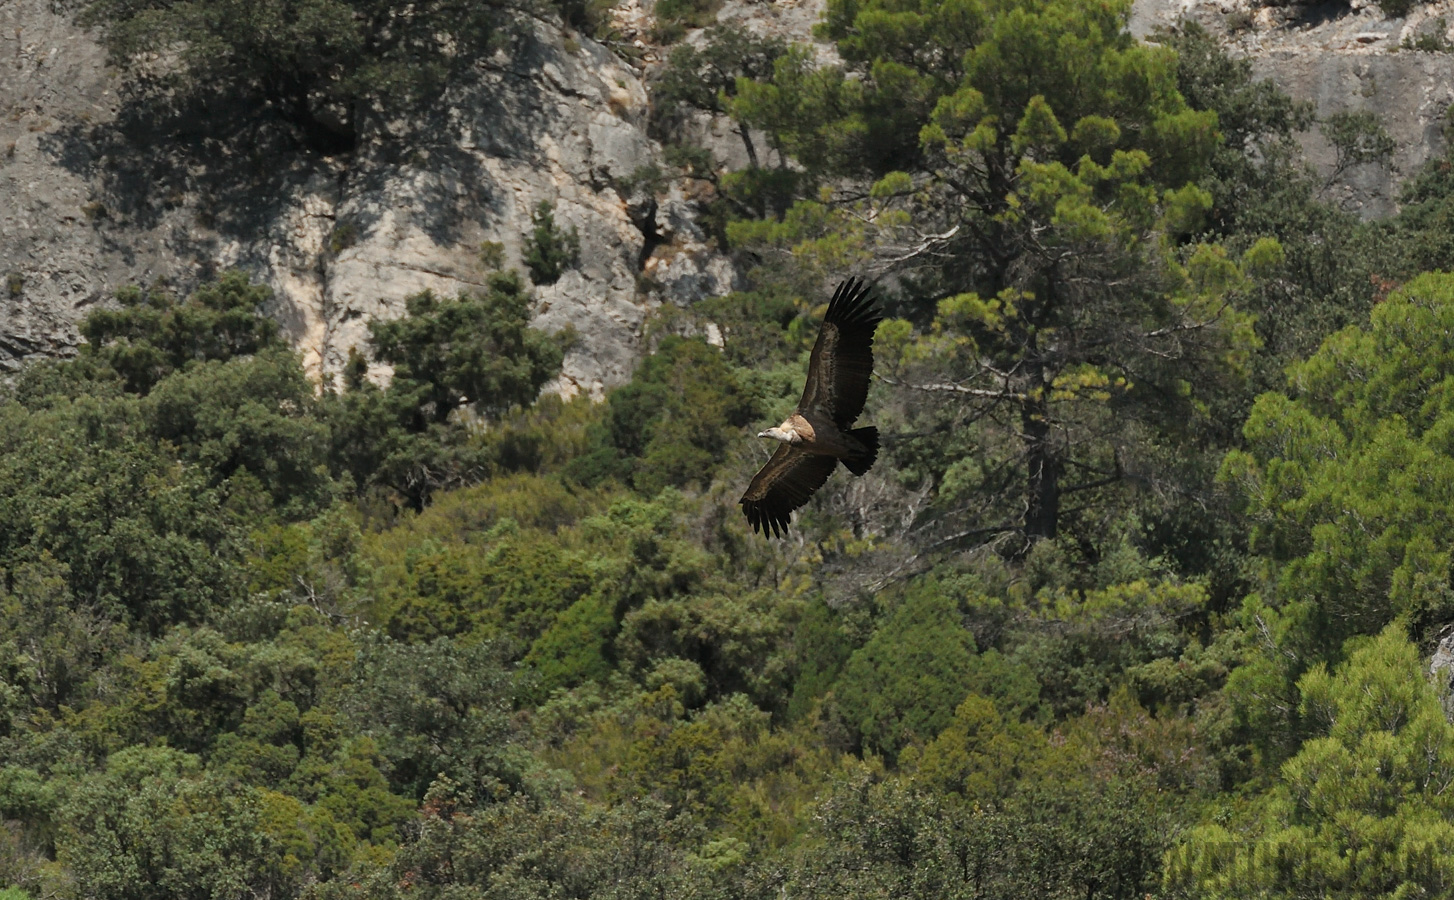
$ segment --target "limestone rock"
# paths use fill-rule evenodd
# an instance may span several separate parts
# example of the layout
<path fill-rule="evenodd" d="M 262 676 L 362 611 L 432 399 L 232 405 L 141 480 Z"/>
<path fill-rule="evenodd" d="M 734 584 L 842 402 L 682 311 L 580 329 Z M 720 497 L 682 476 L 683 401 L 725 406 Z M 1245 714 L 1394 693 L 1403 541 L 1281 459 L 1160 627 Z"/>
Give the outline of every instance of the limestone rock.
<path fill-rule="evenodd" d="M 1429 661 L 1429 674 L 1439 692 L 1446 717 L 1454 723 L 1454 634 L 1444 634 Z"/>
<path fill-rule="evenodd" d="M 1454 0 L 1416 4 L 1406 18 L 1388 18 L 1373 0 L 1357 0 L 1349 5 L 1245 0 L 1135 0 L 1131 31 L 1141 36 L 1186 19 L 1195 20 L 1223 39 L 1232 53 L 1250 58 L 1257 76 L 1271 80 L 1296 99 L 1312 101 L 1320 120 L 1340 112 L 1368 111 L 1374 113 L 1398 146 L 1390 167 L 1367 163 L 1346 171 L 1330 189 L 1330 196 L 1368 219 L 1395 213 L 1400 183 L 1427 162 L 1444 154 L 1446 113 L 1454 98 L 1454 54 L 1416 50 L 1421 34 L 1426 46 L 1448 45 L 1454 34 Z M 1335 151 L 1316 128 L 1299 137 L 1310 162 L 1326 175 L 1335 169 Z"/>
<path fill-rule="evenodd" d="M 379 135 L 345 158 L 320 158 L 265 144 L 199 142 L 170 156 L 142 118 L 127 119 L 119 82 L 94 39 L 42 0 L 8 0 L 0 6 L 0 95 L 10 102 L 0 113 L 0 251 L 0 367 L 74 350 L 78 318 L 122 284 L 168 278 L 181 291 L 224 267 L 239 266 L 275 289 L 274 314 L 316 375 L 336 373 L 352 348 L 364 349 L 370 318 L 401 315 L 405 296 L 427 289 L 447 295 L 480 287 L 488 276 L 481 243 L 499 243 L 509 267 L 518 268 L 539 202 L 553 203 L 556 222 L 580 235 L 579 262 L 553 284 L 536 286 L 537 326 L 574 329 L 578 338 L 555 389 L 595 394 L 630 377 L 646 315 L 659 302 L 687 303 L 732 289 L 737 273 L 692 221 L 696 209 L 681 197 L 632 206 L 616 190 L 641 168 L 660 161 L 661 148 L 645 134 L 648 99 L 641 73 L 597 43 L 540 26 L 475 67 L 474 76 L 453 86 L 430 121 L 407 142 Z M 640 277 L 649 262 L 658 278 Z"/>

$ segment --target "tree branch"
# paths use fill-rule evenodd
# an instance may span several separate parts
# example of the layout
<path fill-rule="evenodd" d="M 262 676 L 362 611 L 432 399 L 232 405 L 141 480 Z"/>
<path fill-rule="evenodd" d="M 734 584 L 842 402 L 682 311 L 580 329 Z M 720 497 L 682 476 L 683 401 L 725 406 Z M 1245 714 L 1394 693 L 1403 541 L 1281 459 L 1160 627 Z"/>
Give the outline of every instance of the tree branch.
<path fill-rule="evenodd" d="M 993 390 L 973 388 L 950 382 L 921 384 L 905 382 L 891 377 L 875 373 L 875 377 L 889 385 L 927 392 L 946 392 L 993 399 L 1024 401 L 1029 398 L 1022 392 L 1004 390 Z"/>

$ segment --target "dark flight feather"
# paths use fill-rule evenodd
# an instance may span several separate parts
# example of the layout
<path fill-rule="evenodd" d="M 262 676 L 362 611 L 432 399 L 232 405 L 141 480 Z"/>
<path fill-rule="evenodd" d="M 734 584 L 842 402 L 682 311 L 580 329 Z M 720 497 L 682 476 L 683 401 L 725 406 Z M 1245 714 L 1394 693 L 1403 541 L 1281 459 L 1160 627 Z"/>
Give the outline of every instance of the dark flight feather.
<path fill-rule="evenodd" d="M 823 410 L 842 430 L 847 430 L 862 412 L 870 385 L 873 366 L 872 340 L 883 315 L 869 295 L 869 288 L 863 281 L 851 278 L 841 284 L 831 299 L 811 355 L 804 391 L 799 404 L 799 410 Z"/>
<path fill-rule="evenodd" d="M 773 536 L 786 535 L 792 512 L 804 505 L 826 481 L 840 460 L 854 475 L 864 475 L 875 462 L 879 445 L 878 430 L 872 426 L 850 429 L 864 407 L 871 380 L 873 364 L 872 344 L 874 333 L 883 316 L 864 282 L 852 277 L 841 284 L 832 296 L 812 352 L 803 394 L 795 414 L 811 422 L 812 432 L 798 426 L 799 443 L 782 443 L 752 481 L 739 502 L 753 530 Z"/>
<path fill-rule="evenodd" d="M 775 536 L 786 535 L 792 512 L 806 503 L 813 493 L 823 485 L 838 463 L 834 457 L 814 455 L 783 443 L 754 478 L 740 501 L 754 532 L 765 531 Z"/>

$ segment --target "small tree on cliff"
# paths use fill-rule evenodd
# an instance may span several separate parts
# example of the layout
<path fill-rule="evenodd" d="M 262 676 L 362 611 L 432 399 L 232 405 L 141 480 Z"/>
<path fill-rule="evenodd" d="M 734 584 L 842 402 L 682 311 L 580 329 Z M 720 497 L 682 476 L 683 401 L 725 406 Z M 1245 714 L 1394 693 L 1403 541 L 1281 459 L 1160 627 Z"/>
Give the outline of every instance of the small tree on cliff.
<path fill-rule="evenodd" d="M 81 23 L 99 26 L 111 60 L 137 80 L 186 95 L 213 88 L 261 101 L 300 129 L 306 142 L 316 150 L 331 152 L 351 149 L 356 141 L 359 113 L 375 105 L 400 109 L 441 86 L 449 73 L 476 60 L 490 45 L 504 19 L 505 4 L 491 1 L 425 0 L 404 4 L 378 0 L 81 0 Z"/>

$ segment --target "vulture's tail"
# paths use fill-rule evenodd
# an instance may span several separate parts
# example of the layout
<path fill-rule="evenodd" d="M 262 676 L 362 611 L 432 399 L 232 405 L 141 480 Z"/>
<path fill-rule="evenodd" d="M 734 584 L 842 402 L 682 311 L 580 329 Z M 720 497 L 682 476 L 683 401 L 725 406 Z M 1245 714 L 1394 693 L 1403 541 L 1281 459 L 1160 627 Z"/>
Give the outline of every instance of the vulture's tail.
<path fill-rule="evenodd" d="M 875 462 L 879 446 L 879 440 L 878 429 L 874 426 L 868 426 L 852 430 L 846 433 L 867 447 L 866 453 L 850 458 L 845 458 L 841 460 L 853 475 L 861 476 L 868 472 Z"/>

